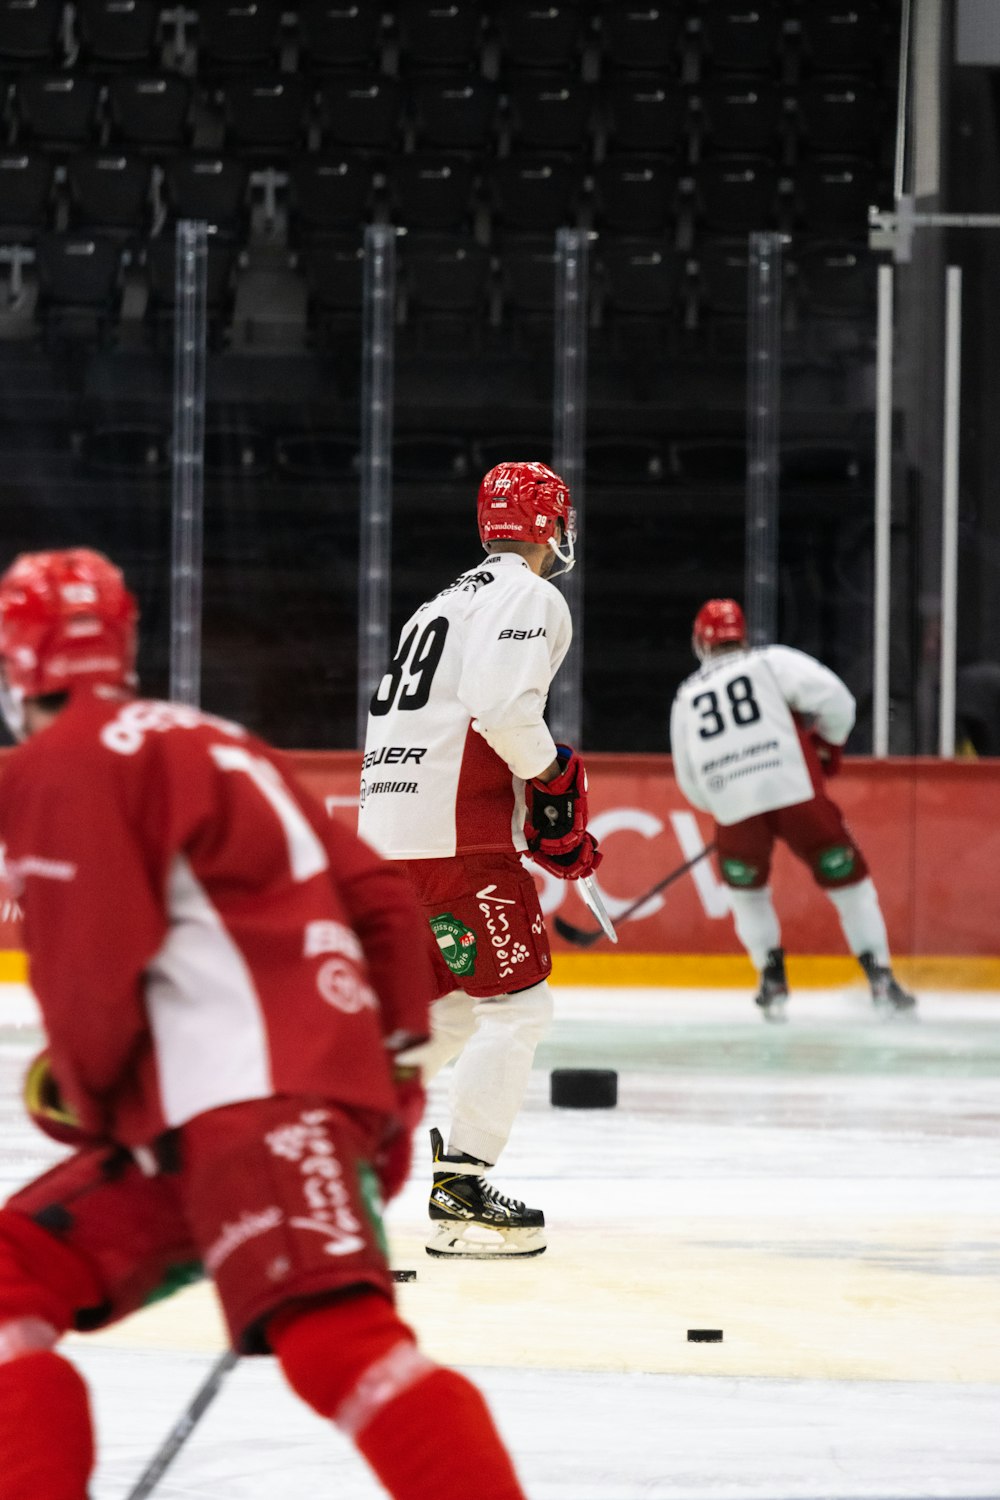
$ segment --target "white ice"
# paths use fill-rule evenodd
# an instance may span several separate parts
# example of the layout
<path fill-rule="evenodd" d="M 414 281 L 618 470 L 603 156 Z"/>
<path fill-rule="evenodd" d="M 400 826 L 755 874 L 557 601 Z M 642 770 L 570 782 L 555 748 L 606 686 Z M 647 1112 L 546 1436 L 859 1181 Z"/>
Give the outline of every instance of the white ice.
<path fill-rule="evenodd" d="M 400 1289 L 401 1305 L 430 1353 L 458 1364 L 484 1387 L 533 1500 L 995 1500 L 1000 1494 L 1000 995 L 922 994 L 919 1023 L 876 1023 L 859 991 L 801 992 L 783 1029 L 762 1024 L 744 992 L 558 989 L 556 1030 L 539 1055 L 529 1097 L 497 1176 L 499 1186 L 545 1209 L 550 1249 L 530 1263 L 461 1265 L 430 1260 L 422 1250 L 427 1180 L 424 1140 L 410 1185 L 388 1214 L 394 1265 L 415 1267 L 418 1282 Z M 340 1436 L 290 1397 L 270 1360 L 241 1362 L 157 1489 L 160 1500 L 373 1500 L 383 1492 Z M 221 1348 L 217 1312 L 203 1287 L 115 1328 L 65 1346 L 91 1382 L 102 1454 L 92 1500 L 123 1498 Z M 53 1160 L 57 1152 L 23 1120 L 17 1100 L 18 1077 L 38 1038 L 29 1001 L 0 992 L 0 1188 L 8 1192 Z M 547 1099 L 553 1066 L 615 1067 L 620 1102 L 613 1111 L 554 1110 Z M 688 1327 L 722 1327 L 722 1344 L 689 1344 Z M 434 1085 L 427 1122 L 445 1124 L 443 1084 Z"/>

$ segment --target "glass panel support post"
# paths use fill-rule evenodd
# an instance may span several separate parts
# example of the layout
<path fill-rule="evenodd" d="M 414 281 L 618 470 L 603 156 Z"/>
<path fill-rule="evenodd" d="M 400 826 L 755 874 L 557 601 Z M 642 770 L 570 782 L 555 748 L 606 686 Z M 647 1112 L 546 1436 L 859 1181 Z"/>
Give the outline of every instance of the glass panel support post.
<path fill-rule="evenodd" d="M 891 264 L 879 266 L 878 287 L 876 384 L 875 519 L 872 715 L 873 753 L 876 758 L 885 758 L 889 752 L 890 683 L 891 553 L 891 493 L 894 333 L 893 312 L 894 271 Z"/>
<path fill-rule="evenodd" d="M 173 701 L 194 706 L 200 704 L 201 684 L 204 512 L 204 457 L 207 327 L 207 224 L 183 219 L 176 225 L 176 256 L 172 465 L 172 530 L 169 694 Z"/>
<path fill-rule="evenodd" d="M 946 296 L 941 551 L 941 599 L 938 752 L 941 757 L 954 758 L 956 745 L 956 684 L 959 487 L 962 321 L 962 268 L 950 264 L 946 271 Z"/>
<path fill-rule="evenodd" d="M 361 749 L 367 730 L 367 709 L 389 660 L 391 546 L 393 542 L 393 411 L 394 309 L 396 305 L 396 230 L 391 223 L 369 223 L 364 230 L 364 260 L 363 323 L 361 327 L 361 442 L 360 545 L 358 549 L 358 663 L 357 742 Z"/>
<path fill-rule="evenodd" d="M 365 743 L 369 703 L 389 661 L 392 497 L 392 441 L 394 362 L 395 254 L 396 229 L 390 225 L 367 225 L 364 237 L 360 506 L 359 527 L 357 743 L 360 749 Z"/>
<path fill-rule="evenodd" d="M 747 462 L 745 528 L 745 600 L 750 644 L 759 646 L 774 641 L 777 631 L 780 394 L 783 237 L 779 233 L 763 232 L 749 235 L 748 298 Z"/>
<path fill-rule="evenodd" d="M 585 477 L 584 457 L 587 379 L 587 322 L 589 255 L 589 231 L 561 227 L 556 234 L 556 270 L 553 419 L 553 465 L 569 488 L 575 515 L 577 535 L 575 568 L 558 579 L 573 619 L 573 643 L 553 683 L 549 700 L 550 723 L 555 740 L 575 747 L 581 742 L 582 727 L 584 557 L 586 540 L 584 523 Z"/>

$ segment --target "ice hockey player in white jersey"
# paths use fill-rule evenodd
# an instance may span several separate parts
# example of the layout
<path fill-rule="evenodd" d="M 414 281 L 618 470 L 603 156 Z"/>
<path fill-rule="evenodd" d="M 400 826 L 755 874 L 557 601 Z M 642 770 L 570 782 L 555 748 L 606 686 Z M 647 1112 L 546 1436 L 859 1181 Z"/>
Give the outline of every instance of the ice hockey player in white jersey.
<path fill-rule="evenodd" d="M 836 674 L 802 651 L 778 645 L 749 649 L 743 612 L 733 599 L 711 599 L 697 612 L 691 645 L 702 666 L 680 686 L 672 707 L 670 733 L 674 770 L 679 788 L 691 804 L 714 817 L 719 872 L 729 888 L 736 932 L 761 976 L 756 1002 L 767 1021 L 783 1021 L 788 991 L 780 929 L 769 881 L 774 841 L 784 842 L 805 864 L 835 906 L 847 944 L 867 976 L 876 1008 L 888 1014 L 911 1012 L 916 1004 L 892 974 L 885 924 L 867 864 L 838 807 L 827 794 L 824 782 L 839 771 L 842 747 L 855 723 L 855 699 Z"/>
<path fill-rule="evenodd" d="M 361 781 L 359 833 L 385 857 L 405 861 L 433 933 L 439 997 L 433 1006 L 431 1041 L 403 1060 L 419 1064 L 426 1081 L 453 1059 L 448 1140 L 432 1129 L 431 1255 L 495 1257 L 540 1254 L 545 1248 L 544 1214 L 494 1190 L 485 1175 L 503 1151 L 526 1088 L 537 1044 L 551 1025 L 550 952 L 534 879 L 522 863 L 523 853 L 560 878 L 575 879 L 593 872 L 601 856 L 587 825 L 587 779 L 578 753 L 555 743 L 543 719 L 550 684 L 570 645 L 572 628 L 566 600 L 548 579 L 574 564 L 574 527 L 569 490 L 557 474 L 538 462 L 506 462 L 487 472 L 477 494 L 479 535 L 488 556 L 419 608 L 403 627 L 397 650 L 371 701 Z"/>

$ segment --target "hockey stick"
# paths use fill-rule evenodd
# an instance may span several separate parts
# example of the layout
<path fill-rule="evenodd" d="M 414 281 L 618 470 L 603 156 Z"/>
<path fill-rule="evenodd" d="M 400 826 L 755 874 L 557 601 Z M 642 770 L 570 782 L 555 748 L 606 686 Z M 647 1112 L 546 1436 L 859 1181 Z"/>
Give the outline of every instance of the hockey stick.
<path fill-rule="evenodd" d="M 618 916 L 616 926 L 620 925 L 627 920 L 650 899 L 680 878 L 715 849 L 715 842 L 710 842 L 697 854 L 677 868 L 625 908 Z M 574 926 L 558 915 L 554 919 L 555 930 L 566 940 L 578 946 L 589 947 L 605 934 L 602 928 L 590 931 Z"/>
<path fill-rule="evenodd" d="M 207 1409 L 214 1400 L 226 1378 L 239 1360 L 239 1355 L 232 1350 L 227 1350 L 213 1364 L 201 1385 L 151 1460 L 135 1485 L 129 1492 L 125 1500 L 146 1500 L 176 1456 Z"/>
<path fill-rule="evenodd" d="M 217 1358 L 201 1385 L 127 1496 L 125 1500 L 145 1500 L 150 1495 L 205 1412 L 214 1400 L 226 1378 L 238 1362 L 240 1356 L 230 1349 Z M 393 1270 L 392 1275 L 395 1282 L 416 1280 L 416 1272 Z"/>

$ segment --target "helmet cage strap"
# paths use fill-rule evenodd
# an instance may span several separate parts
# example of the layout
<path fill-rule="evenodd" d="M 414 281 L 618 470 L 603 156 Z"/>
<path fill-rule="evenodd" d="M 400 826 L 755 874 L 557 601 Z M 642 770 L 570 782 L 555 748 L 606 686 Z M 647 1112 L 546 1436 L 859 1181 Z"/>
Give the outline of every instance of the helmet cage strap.
<path fill-rule="evenodd" d="M 567 529 L 564 534 L 562 545 L 556 535 L 549 538 L 547 544 L 562 565 L 555 568 L 547 575 L 549 580 L 563 575 L 571 571 L 575 565 L 575 532 L 571 529 Z"/>

